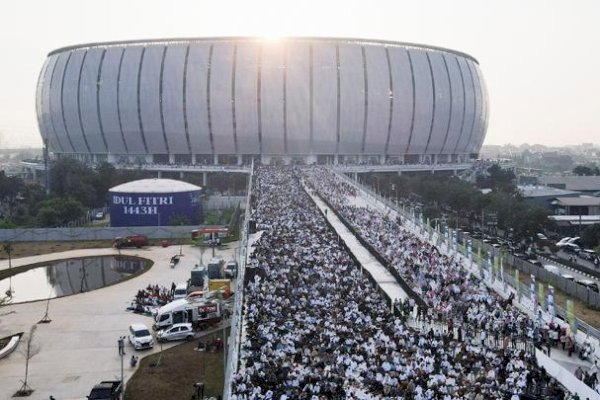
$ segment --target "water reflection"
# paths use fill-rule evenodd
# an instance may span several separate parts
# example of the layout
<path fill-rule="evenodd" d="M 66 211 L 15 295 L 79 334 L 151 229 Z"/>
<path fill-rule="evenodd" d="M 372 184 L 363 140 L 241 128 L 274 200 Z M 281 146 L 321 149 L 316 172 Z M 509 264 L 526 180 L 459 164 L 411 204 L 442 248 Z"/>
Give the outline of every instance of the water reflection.
<path fill-rule="evenodd" d="M 39 266 L 0 281 L 0 293 L 5 293 L 11 286 L 13 291 L 12 303 L 16 303 L 58 297 L 90 291 L 116 283 L 134 274 L 144 272 L 149 266 L 149 262 L 141 259 L 122 256 L 104 256 L 100 257 L 93 257 L 63 260 Z"/>

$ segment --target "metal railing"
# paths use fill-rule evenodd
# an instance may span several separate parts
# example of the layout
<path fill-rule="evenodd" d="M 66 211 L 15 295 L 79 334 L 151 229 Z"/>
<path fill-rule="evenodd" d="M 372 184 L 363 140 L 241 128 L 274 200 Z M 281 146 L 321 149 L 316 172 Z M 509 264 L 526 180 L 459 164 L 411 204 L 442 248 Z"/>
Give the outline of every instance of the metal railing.
<path fill-rule="evenodd" d="M 254 173 L 254 167 L 252 164 L 248 182 L 247 194 L 243 224 L 240 230 L 239 246 L 239 259 L 238 272 L 235 285 L 235 296 L 228 347 L 224 379 L 223 400 L 229 400 L 231 393 L 231 386 L 234 374 L 237 372 L 239 364 L 239 352 L 241 343 L 242 327 L 242 316 L 244 293 L 244 285 L 246 266 L 246 260 L 248 248 L 249 223 L 251 214 L 250 205 L 252 194 L 252 188 Z"/>
<path fill-rule="evenodd" d="M 472 262 L 477 265 L 482 274 L 482 278 L 486 276 L 509 286 L 511 290 L 519 294 L 518 298 L 524 308 L 532 312 L 534 308 L 530 298 L 530 291 L 529 287 L 521 282 L 518 288 L 515 287 L 514 277 L 508 273 L 499 271 L 495 272 L 492 266 L 484 259 L 484 255 L 501 256 L 501 250 L 476 239 L 472 239 L 472 249 L 480 248 L 481 258 L 477 260 L 477 254 L 471 253 Z M 356 186 L 373 198 L 397 213 L 416 227 L 422 233 L 432 238 L 437 235 L 437 245 L 445 245 L 449 249 L 455 245 L 449 242 L 445 237 L 427 224 L 411 210 L 406 209 L 389 199 L 382 196 L 359 182 L 352 179 L 342 173 L 336 174 L 348 183 Z M 600 331 L 579 318 L 575 317 L 575 322 L 577 329 L 594 338 L 600 342 Z M 567 321 L 567 311 L 563 308 L 554 304 L 556 316 Z M 468 259 L 467 249 L 460 244 L 456 244 L 456 251 Z M 515 262 L 509 257 L 507 257 L 507 262 Z"/>

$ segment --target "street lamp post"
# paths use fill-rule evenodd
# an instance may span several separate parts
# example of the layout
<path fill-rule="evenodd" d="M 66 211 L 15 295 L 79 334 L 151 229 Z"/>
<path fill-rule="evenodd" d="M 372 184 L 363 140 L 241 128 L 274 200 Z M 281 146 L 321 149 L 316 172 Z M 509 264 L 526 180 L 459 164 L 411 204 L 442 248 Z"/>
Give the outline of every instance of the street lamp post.
<path fill-rule="evenodd" d="M 11 242 L 7 242 L 3 244 L 3 250 L 7 253 L 8 257 L 9 267 L 9 287 L 6 293 L 6 294 L 9 298 L 13 296 L 14 291 L 12 289 L 12 269 L 11 254 L 13 250 L 13 246 L 12 246 Z"/>
<path fill-rule="evenodd" d="M 125 390 L 124 375 L 124 354 L 125 356 L 124 342 L 125 336 L 120 336 L 118 340 L 118 349 L 121 361 L 121 389 L 122 387 L 121 394 L 121 399 L 125 398 L 124 397 Z"/>

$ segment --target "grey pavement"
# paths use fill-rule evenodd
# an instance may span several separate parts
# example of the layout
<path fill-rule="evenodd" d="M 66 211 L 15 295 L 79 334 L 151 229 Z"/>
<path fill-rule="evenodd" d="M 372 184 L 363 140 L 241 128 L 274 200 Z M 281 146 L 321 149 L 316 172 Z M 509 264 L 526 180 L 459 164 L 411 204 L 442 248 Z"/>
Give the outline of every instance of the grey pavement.
<path fill-rule="evenodd" d="M 201 254 L 198 248 L 190 246 L 172 246 L 166 247 L 149 247 L 141 249 L 121 250 L 121 254 L 139 256 L 154 261 L 153 267 L 148 271 L 132 279 L 104 288 L 80 294 L 50 300 L 49 315 L 53 322 L 46 324 L 38 324 L 34 343 L 39 346 L 41 352 L 30 359 L 28 383 L 35 390 L 30 400 L 47 400 L 51 394 L 58 400 L 84 399 L 93 385 L 100 381 L 120 378 L 121 363 L 117 348 L 117 338 L 127 334 L 128 325 L 139 321 L 150 327 L 153 322 L 151 317 L 139 315 L 126 311 L 138 290 L 150 284 L 170 287 L 172 282 L 186 281 L 189 277 L 191 268 L 200 261 Z M 18 332 L 26 332 L 45 315 L 46 300 L 28 303 L 9 305 L 0 309 L 0 338 Z M 0 361 L 0 399 L 9 399 L 21 386 L 20 380 L 24 378 L 25 362 L 24 356 L 17 350 Z M 13 259 L 13 267 L 53 260 L 96 255 L 120 254 L 116 249 L 90 249 Z M 151 350 L 135 351 L 126 340 L 126 352 L 124 374 L 126 381 L 136 369 L 129 367 L 129 358 L 133 353 L 140 358 L 159 351 L 160 345 Z M 227 260 L 232 258 L 237 244 L 229 244 L 226 249 L 218 249 L 215 255 L 221 255 Z M 179 264 L 173 269 L 169 267 L 169 261 L 174 254 L 179 254 L 181 248 L 183 255 Z M 209 249 L 202 257 L 205 264 L 212 255 Z M 1 261 L 0 269 L 8 269 L 8 261 Z M 172 347 L 175 343 L 163 344 L 163 350 Z"/>

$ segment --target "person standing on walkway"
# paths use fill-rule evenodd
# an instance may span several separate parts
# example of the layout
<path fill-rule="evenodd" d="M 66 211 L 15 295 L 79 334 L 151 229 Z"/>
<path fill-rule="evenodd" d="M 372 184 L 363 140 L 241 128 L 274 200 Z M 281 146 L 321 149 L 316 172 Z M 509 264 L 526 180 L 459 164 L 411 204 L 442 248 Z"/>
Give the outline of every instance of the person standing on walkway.
<path fill-rule="evenodd" d="M 572 336 L 566 335 L 565 340 L 565 348 L 568 353 L 568 356 L 571 357 L 571 355 L 574 349 L 574 343 L 573 338 L 570 337 Z"/>

